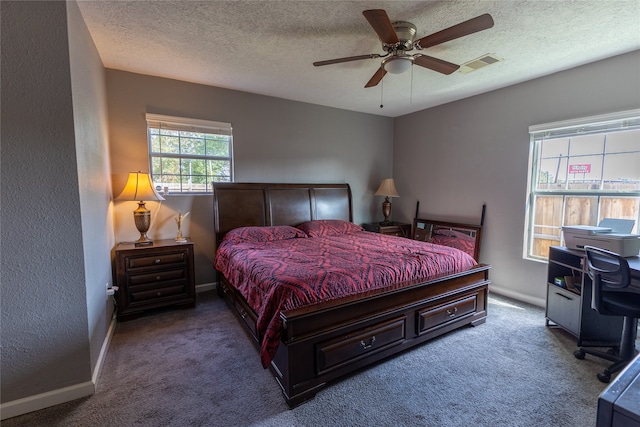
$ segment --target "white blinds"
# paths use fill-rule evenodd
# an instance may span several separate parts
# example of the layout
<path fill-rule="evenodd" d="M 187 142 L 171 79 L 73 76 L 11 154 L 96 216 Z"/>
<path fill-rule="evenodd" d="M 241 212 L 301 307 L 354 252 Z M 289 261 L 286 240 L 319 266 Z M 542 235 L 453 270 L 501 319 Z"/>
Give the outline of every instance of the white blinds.
<path fill-rule="evenodd" d="M 629 130 L 636 129 L 640 129 L 640 109 L 627 111 L 558 122 L 529 126 L 529 132 L 534 140 L 557 138 L 594 133 L 600 133 Z"/>
<path fill-rule="evenodd" d="M 196 119 L 168 116 L 148 113 L 145 115 L 148 127 L 152 128 L 201 133 L 212 133 L 222 135 L 232 135 L 232 127 L 230 123 Z"/>

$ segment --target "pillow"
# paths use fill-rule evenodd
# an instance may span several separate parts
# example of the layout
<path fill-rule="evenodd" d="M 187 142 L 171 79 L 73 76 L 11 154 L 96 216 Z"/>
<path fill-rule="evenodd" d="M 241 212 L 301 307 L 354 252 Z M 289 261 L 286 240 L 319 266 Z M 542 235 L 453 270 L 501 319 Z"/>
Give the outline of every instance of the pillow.
<path fill-rule="evenodd" d="M 247 227 L 242 227 L 231 230 L 227 232 L 224 238 L 225 241 L 232 241 L 236 243 L 252 243 L 285 240 L 297 238 L 306 238 L 307 236 L 303 231 L 297 228 L 290 226 L 251 226 Z"/>
<path fill-rule="evenodd" d="M 342 220 L 315 220 L 311 221 L 305 222 L 295 226 L 311 237 L 336 236 L 346 234 L 351 234 L 356 232 L 363 231 L 362 227 L 350 222 Z"/>

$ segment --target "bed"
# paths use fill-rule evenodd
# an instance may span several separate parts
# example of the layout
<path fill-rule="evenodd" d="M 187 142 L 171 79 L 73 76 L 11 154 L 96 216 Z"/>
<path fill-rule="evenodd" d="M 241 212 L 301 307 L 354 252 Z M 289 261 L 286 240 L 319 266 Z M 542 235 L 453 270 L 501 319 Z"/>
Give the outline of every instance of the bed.
<path fill-rule="evenodd" d="M 303 184 L 215 183 L 213 202 L 217 250 L 215 263 L 220 273 L 218 291 L 236 314 L 258 348 L 262 365 L 272 370 L 289 407 L 294 407 L 313 397 L 327 383 L 460 327 L 484 323 L 487 315 L 488 265 L 478 264 L 471 255 L 450 247 L 419 242 L 427 239 L 424 233 L 416 240 L 365 232 L 353 223 L 351 190 L 348 184 Z M 393 274 L 370 266 L 388 263 L 384 251 L 371 255 L 364 247 L 385 247 L 412 248 L 412 254 L 421 253 L 426 246 L 444 254 L 444 269 L 426 277 L 415 278 L 400 267 Z M 344 294 L 332 289 L 342 287 L 339 274 L 331 276 L 332 269 L 314 266 L 319 263 L 337 264 L 349 258 L 362 259 L 351 270 L 367 267 L 367 275 L 376 279 Z M 306 252 L 303 267 L 293 268 L 297 261 L 290 257 L 293 248 L 315 247 L 321 244 L 332 257 L 318 261 Z M 281 282 L 275 291 L 251 291 L 247 283 L 258 279 L 255 272 L 265 273 L 270 283 L 274 276 Z M 269 262 L 246 274 L 242 266 L 224 267 L 231 258 L 244 261 Z M 290 294 L 296 295 L 296 302 L 264 302 L 262 294 Z M 313 286 L 322 290 L 322 300 L 309 296 Z M 310 276 L 294 277 L 292 270 L 306 272 Z M 323 275 L 323 280 L 312 286 L 313 277 Z M 422 264 L 415 264 L 411 269 L 422 271 Z M 465 227 L 453 231 L 465 233 Z M 267 247 L 275 253 L 262 252 Z M 414 237 L 417 228 L 414 220 Z M 357 280 L 350 276 L 348 282 Z"/>

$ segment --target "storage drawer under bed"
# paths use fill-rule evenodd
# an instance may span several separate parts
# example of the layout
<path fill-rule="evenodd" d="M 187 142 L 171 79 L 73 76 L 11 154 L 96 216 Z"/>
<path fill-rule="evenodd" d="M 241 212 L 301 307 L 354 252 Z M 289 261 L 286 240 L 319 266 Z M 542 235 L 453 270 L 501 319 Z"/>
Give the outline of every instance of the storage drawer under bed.
<path fill-rule="evenodd" d="M 476 313 L 478 305 L 478 294 L 476 293 L 456 300 L 439 305 L 427 307 L 416 312 L 418 325 L 417 330 L 418 335 L 428 333 L 452 323 L 459 321 L 461 318 L 465 318 Z"/>
<path fill-rule="evenodd" d="M 244 301 L 240 296 L 234 300 L 236 310 L 243 321 L 249 329 L 256 341 L 261 342 L 261 337 L 258 336 L 258 332 L 256 327 L 257 319 L 255 314 Z"/>
<path fill-rule="evenodd" d="M 369 327 L 358 330 L 345 336 L 343 336 L 318 344 L 316 348 L 316 369 L 318 374 L 322 374 L 347 364 L 379 352 L 392 346 L 400 344 L 406 340 L 406 316 L 401 316 Z"/>

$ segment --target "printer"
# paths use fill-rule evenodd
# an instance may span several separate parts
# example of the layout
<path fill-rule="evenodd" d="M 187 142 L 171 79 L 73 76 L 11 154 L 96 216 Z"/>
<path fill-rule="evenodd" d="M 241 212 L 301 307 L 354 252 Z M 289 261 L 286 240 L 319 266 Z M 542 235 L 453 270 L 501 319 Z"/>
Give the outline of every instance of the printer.
<path fill-rule="evenodd" d="M 640 235 L 636 234 L 630 234 L 636 221 L 628 220 L 604 218 L 598 226 L 563 226 L 562 229 L 565 245 L 568 249 L 582 249 L 586 246 L 592 246 L 608 250 L 624 257 L 631 257 L 640 254 Z"/>

